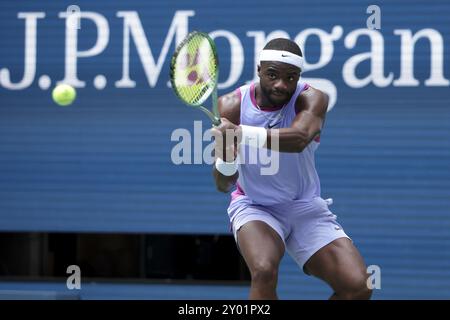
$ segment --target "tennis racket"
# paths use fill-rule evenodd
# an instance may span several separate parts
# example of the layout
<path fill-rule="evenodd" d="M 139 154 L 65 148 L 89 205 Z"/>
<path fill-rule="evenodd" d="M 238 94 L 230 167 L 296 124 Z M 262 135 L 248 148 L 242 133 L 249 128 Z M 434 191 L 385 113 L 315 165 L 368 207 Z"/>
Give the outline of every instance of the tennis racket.
<path fill-rule="evenodd" d="M 189 106 L 202 110 L 211 120 L 214 126 L 220 125 L 220 120 L 217 105 L 217 85 L 218 81 L 219 65 L 216 48 L 214 41 L 205 33 L 197 31 L 193 31 L 179 44 L 174 53 L 171 60 L 170 73 L 170 79 L 173 90 L 180 100 Z M 202 105 L 212 94 L 212 111 Z"/>

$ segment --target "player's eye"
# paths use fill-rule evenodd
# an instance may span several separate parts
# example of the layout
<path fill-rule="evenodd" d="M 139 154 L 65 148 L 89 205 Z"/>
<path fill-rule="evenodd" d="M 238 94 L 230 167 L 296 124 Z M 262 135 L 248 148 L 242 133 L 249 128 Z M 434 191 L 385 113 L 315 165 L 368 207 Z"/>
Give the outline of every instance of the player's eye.
<path fill-rule="evenodd" d="M 273 73 L 269 73 L 268 75 L 269 79 L 273 80 L 276 79 L 276 75 Z"/>

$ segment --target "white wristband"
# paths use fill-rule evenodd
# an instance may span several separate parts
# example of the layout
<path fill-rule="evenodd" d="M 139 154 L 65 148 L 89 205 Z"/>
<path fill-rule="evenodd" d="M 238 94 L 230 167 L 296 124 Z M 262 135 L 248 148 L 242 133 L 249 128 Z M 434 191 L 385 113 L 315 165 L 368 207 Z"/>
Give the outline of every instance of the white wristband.
<path fill-rule="evenodd" d="M 226 162 L 221 159 L 222 158 L 217 158 L 216 163 L 215 161 L 215 166 L 218 171 L 225 176 L 230 176 L 234 175 L 237 171 L 238 169 L 238 165 L 236 161 L 230 162 Z"/>
<path fill-rule="evenodd" d="M 245 125 L 241 125 L 242 131 L 242 139 L 241 143 L 245 145 L 248 145 L 256 148 L 260 148 L 264 147 L 265 144 L 267 139 L 267 131 L 265 128 L 261 127 L 249 126 Z"/>

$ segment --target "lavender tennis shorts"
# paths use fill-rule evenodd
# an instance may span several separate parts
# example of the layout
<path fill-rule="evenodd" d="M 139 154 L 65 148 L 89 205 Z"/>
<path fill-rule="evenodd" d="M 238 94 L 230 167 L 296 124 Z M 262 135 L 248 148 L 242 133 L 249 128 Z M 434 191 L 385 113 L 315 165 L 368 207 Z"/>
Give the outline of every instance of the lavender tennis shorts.
<path fill-rule="evenodd" d="M 327 208 L 332 201 L 331 199 L 325 200 L 320 197 L 316 197 L 311 200 L 295 200 L 288 203 L 271 206 L 265 206 L 254 204 L 246 195 L 241 195 L 231 201 L 228 212 L 234 236 L 237 243 L 237 232 L 246 223 L 252 221 L 263 221 L 276 231 L 285 244 L 285 249 L 303 271 L 304 266 L 310 257 L 320 249 L 331 242 L 339 238 L 345 237 L 350 239 L 344 231 L 342 227 L 336 220 L 336 216 Z"/>

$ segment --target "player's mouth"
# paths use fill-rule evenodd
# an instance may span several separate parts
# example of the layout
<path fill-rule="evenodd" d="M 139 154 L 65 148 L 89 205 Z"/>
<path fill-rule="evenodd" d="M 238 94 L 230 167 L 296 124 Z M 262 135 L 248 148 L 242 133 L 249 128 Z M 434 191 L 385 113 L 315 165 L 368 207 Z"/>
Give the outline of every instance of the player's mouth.
<path fill-rule="evenodd" d="M 272 91 L 272 95 L 275 96 L 279 97 L 283 97 L 287 96 L 287 93 L 279 91 Z"/>
<path fill-rule="evenodd" d="M 288 99 L 288 93 L 284 92 L 276 91 L 272 91 L 271 94 L 271 99 L 277 102 L 278 103 L 283 103 L 287 101 Z"/>

